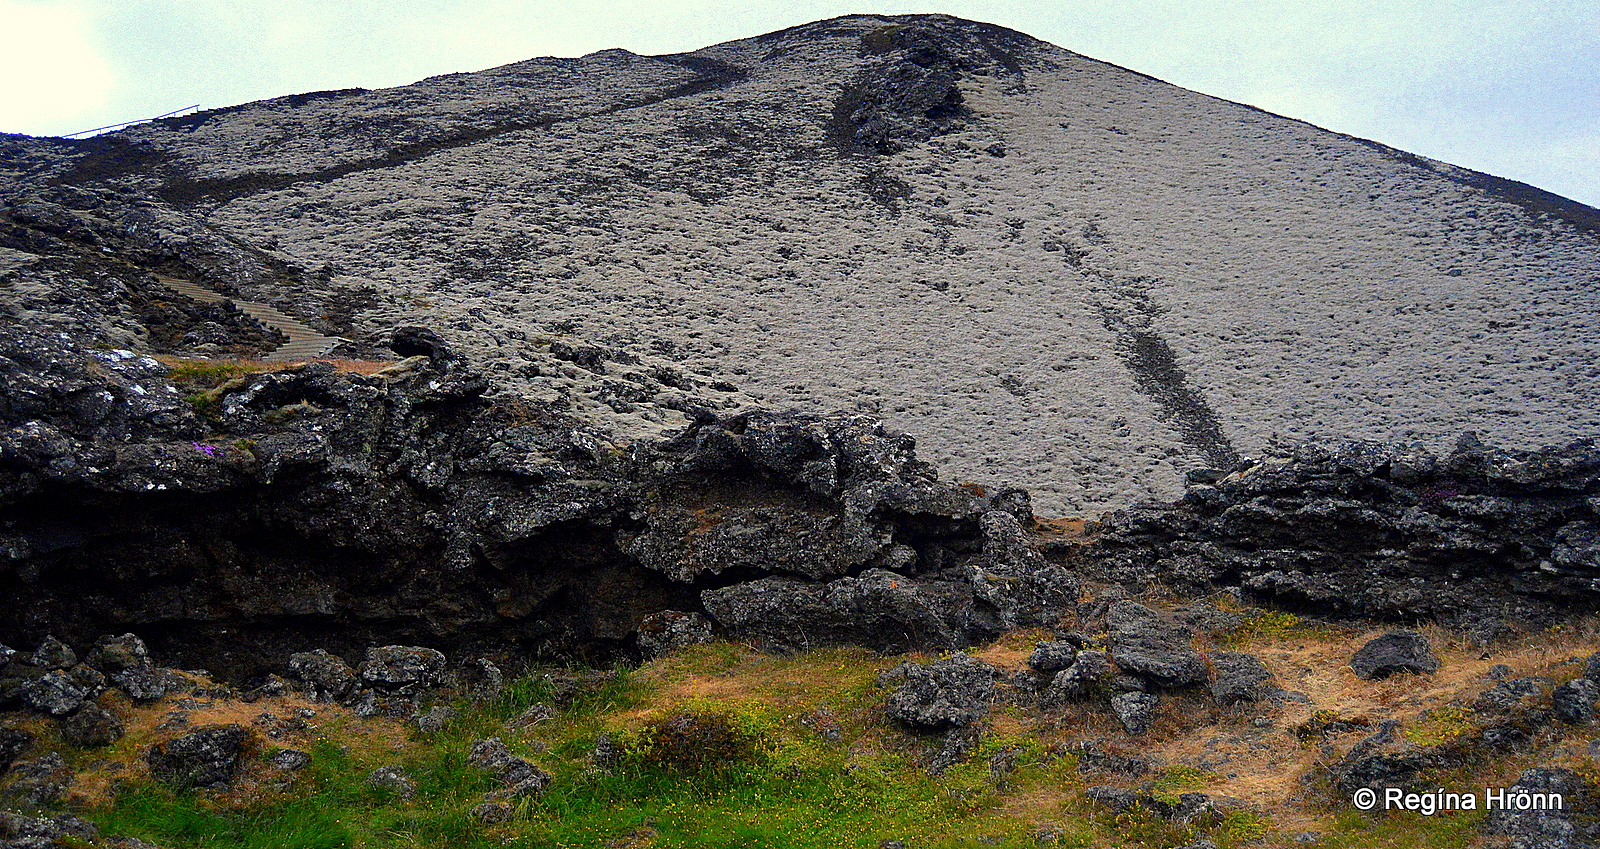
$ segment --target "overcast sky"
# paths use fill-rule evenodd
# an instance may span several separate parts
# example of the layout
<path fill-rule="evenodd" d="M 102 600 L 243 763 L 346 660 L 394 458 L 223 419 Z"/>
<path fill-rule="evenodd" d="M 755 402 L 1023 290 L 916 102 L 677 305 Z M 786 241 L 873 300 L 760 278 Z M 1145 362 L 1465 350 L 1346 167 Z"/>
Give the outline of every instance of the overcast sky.
<path fill-rule="evenodd" d="M 1069 49 L 1180 85 L 1449 162 L 1521 181 L 1600 207 L 1600 0 L 1045 0 L 970 0 L 877 6 L 841 2 L 629 3 L 581 0 L 0 0 L 0 131 L 52 136 L 164 113 L 197 103 L 210 108 L 303 91 L 400 85 L 434 74 L 481 69 L 537 56 L 574 56 L 617 46 L 642 54 L 680 52 L 835 15 L 862 12 L 941 12 L 1008 26 Z"/>

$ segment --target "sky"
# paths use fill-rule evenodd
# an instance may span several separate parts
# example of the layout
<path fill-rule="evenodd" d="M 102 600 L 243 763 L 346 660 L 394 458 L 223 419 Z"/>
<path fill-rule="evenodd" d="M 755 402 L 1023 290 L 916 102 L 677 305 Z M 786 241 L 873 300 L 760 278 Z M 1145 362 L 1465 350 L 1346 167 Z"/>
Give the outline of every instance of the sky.
<path fill-rule="evenodd" d="M 1117 0 L 965 0 L 880 6 L 841 2 L 619 2 L 591 0 L 0 0 L 0 132 L 60 135 L 200 105 L 212 108 L 305 91 L 401 85 L 435 74 L 476 70 L 538 56 L 576 56 L 617 46 L 643 55 L 680 52 L 841 14 L 939 12 L 1007 26 L 1077 52 L 1200 91 L 1440 160 L 1524 182 L 1600 207 L 1600 3 L 1595 0 Z"/>

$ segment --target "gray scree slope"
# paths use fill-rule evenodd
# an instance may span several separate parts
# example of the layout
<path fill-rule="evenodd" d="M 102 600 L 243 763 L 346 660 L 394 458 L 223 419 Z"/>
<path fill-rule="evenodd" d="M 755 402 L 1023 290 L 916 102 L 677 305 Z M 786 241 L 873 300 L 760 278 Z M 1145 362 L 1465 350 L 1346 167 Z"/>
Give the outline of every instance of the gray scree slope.
<path fill-rule="evenodd" d="M 60 181 L 119 181 L 151 191 L 230 236 L 261 246 L 337 286 L 378 286 L 387 301 L 359 316 L 356 333 L 400 323 L 428 323 L 489 364 L 502 391 L 540 395 L 548 378 L 527 367 L 527 339 L 553 329 L 729 376 L 769 407 L 872 410 L 919 439 L 921 454 L 951 477 L 1029 486 L 1041 513 L 1089 513 L 1179 491 L 1183 470 L 1254 452 L 1276 433 L 1445 442 L 1468 429 L 1513 448 L 1593 436 L 1599 421 L 1600 212 L 1559 197 L 1176 87 L 1000 28 L 939 16 L 852 16 L 672 56 L 644 57 L 613 49 L 578 59 L 541 59 L 389 89 L 302 94 L 131 128 L 41 168 Z M 595 410 L 595 417 L 640 437 L 682 425 L 681 417 Z M 268 282 L 243 282 L 242 296 L 268 302 Z"/>

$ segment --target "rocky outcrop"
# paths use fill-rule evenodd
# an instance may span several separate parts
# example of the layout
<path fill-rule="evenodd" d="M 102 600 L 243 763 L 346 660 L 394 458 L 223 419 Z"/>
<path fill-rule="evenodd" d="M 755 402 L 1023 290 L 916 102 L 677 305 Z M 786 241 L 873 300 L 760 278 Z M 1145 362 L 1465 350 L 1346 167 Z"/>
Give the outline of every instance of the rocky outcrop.
<path fill-rule="evenodd" d="M 169 662 L 242 677 L 276 670 L 283 656 L 318 697 L 341 701 L 360 684 L 382 696 L 442 674 L 422 647 L 489 647 L 526 656 L 633 650 L 640 623 L 667 610 L 707 616 L 720 632 L 780 649 L 849 642 L 891 649 L 958 647 L 1020 625 L 1047 624 L 1076 597 L 1076 580 L 1032 551 L 1016 516 L 1032 521 L 1023 492 L 1003 490 L 987 495 L 942 482 L 914 454 L 914 442 L 867 416 L 747 412 L 720 418 L 707 414 L 665 444 L 622 444 L 547 405 L 486 398 L 487 380 L 427 330 L 401 328 L 388 343 L 409 358 L 369 376 L 314 363 L 242 377 L 188 398 L 173 388 L 162 363 L 126 352 L 86 350 L 66 338 L 14 330 L 0 341 L 0 552 L 0 589 L 23 613 L 0 623 L 0 639 L 30 646 L 51 632 L 84 649 L 104 633 L 138 633 L 93 647 L 117 683 L 138 699 L 159 695 L 143 642 Z M 45 670 L 28 691 L 66 714 L 99 686 L 66 669 Z M 358 657 L 372 645 L 400 645 L 396 656 L 372 656 L 357 670 L 330 654 Z"/>
<path fill-rule="evenodd" d="M 1261 601 L 1342 616 L 1411 620 L 1430 618 L 1466 626 L 1493 616 L 1540 620 L 1595 608 L 1600 600 L 1600 452 L 1592 440 L 1536 451 L 1506 451 L 1488 447 L 1469 435 L 1442 458 L 1417 447 L 1358 442 L 1300 444 L 1228 469 L 1194 473 L 1186 495 L 1178 502 L 1111 513 L 1099 527 L 1095 544 L 1085 547 L 1059 546 L 1053 559 L 1079 566 L 1094 575 L 1134 585 L 1155 581 L 1197 592 L 1237 586 Z"/>

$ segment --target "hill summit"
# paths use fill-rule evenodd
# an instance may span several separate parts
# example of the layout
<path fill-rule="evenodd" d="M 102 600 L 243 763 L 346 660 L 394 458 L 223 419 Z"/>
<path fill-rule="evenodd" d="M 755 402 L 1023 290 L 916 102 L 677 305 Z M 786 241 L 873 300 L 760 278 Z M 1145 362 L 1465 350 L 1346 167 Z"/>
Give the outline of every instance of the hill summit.
<path fill-rule="evenodd" d="M 158 275 L 275 308 L 350 344 L 352 352 L 397 324 L 427 324 L 488 369 L 498 393 L 579 400 L 573 412 L 620 437 L 654 436 L 683 427 L 697 411 L 742 405 L 870 412 L 917 437 L 923 457 L 954 477 L 1027 486 L 1041 512 L 1085 514 L 1179 492 L 1186 470 L 1229 466 L 1279 437 L 1333 436 L 1441 444 L 1469 429 L 1514 448 L 1591 436 L 1600 420 L 1595 343 L 1600 337 L 1600 212 L 1552 194 L 1166 84 L 999 27 L 935 15 L 842 17 L 676 55 L 648 57 L 614 49 L 575 59 L 538 59 L 391 88 L 301 94 L 158 121 L 87 140 L 0 138 L 7 274 L 50 254 L 78 264 L 10 298 L 17 320 L 85 331 L 111 345 L 179 353 L 205 344 L 196 307 L 168 328 L 148 316 Z M 82 309 L 85 264 L 123 282 L 93 310 Z M 541 366 L 555 345 L 580 369 Z M 643 365 L 670 380 L 633 380 Z"/>

